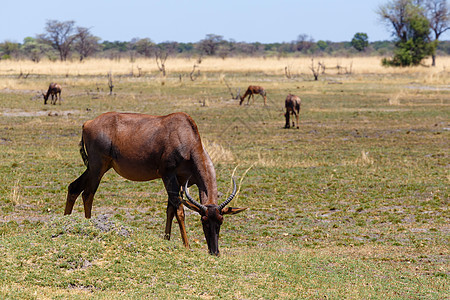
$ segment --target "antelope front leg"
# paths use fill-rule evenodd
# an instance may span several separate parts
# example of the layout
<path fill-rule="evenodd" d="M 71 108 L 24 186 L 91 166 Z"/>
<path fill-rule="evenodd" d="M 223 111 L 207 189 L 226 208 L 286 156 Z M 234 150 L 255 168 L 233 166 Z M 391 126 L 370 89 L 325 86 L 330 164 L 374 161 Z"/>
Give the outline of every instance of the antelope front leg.
<path fill-rule="evenodd" d="M 285 128 L 290 128 L 290 114 L 288 110 L 285 114 L 285 118 L 286 120 L 284 129 Z"/>
<path fill-rule="evenodd" d="M 179 226 L 182 240 L 185 247 L 189 249 L 190 248 L 187 236 L 185 224 L 185 218 L 184 209 L 182 204 L 180 204 L 176 212 L 176 216 Z"/>
<path fill-rule="evenodd" d="M 174 174 L 171 174 L 162 178 L 168 195 L 167 219 L 166 221 L 165 238 L 170 240 L 171 229 L 173 217 L 175 216 L 178 222 L 183 243 L 186 248 L 189 248 L 189 244 L 186 231 L 184 209 L 181 203 L 180 186 L 176 177 Z"/>
<path fill-rule="evenodd" d="M 172 224 L 173 219 L 175 215 L 175 209 L 173 205 L 169 203 L 168 202 L 166 213 L 167 217 L 166 221 L 165 234 L 164 239 L 169 240 L 170 240 Z"/>

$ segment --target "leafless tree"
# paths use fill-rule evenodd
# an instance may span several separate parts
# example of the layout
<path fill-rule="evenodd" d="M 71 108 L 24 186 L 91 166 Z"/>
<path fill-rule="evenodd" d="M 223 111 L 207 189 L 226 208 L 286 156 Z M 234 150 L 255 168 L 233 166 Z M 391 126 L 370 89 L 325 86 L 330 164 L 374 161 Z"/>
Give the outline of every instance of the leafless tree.
<path fill-rule="evenodd" d="M 66 61 L 70 53 L 72 47 L 78 35 L 75 32 L 75 21 L 65 21 L 61 22 L 56 20 L 47 20 L 45 30 L 47 32 L 39 37 L 44 40 L 51 44 L 59 53 L 61 61 Z"/>
<path fill-rule="evenodd" d="M 94 36 L 90 33 L 88 28 L 82 27 L 77 27 L 76 32 L 77 30 L 77 37 L 75 42 L 74 45 L 75 50 L 79 53 L 80 57 L 80 61 L 91 55 L 96 51 L 98 50 L 99 46 L 98 41 L 99 43 L 100 38 Z"/>
<path fill-rule="evenodd" d="M 197 73 L 195 73 L 196 69 L 198 66 L 199 65 L 195 64 L 193 66 L 193 70 L 191 71 L 190 76 L 191 81 L 195 81 L 198 77 L 200 74 L 200 70 L 197 70 Z"/>
<path fill-rule="evenodd" d="M 394 30 L 393 34 L 395 34 L 401 41 L 406 42 L 407 38 L 408 25 L 407 21 L 409 18 L 411 7 L 411 0 L 396 0 L 380 6 L 377 12 L 383 21 L 393 26 Z"/>
<path fill-rule="evenodd" d="M 439 38 L 441 34 L 450 29 L 450 9 L 448 4 L 446 0 L 426 0 L 424 5 L 426 10 L 427 17 L 430 23 L 430 27 L 434 35 L 433 39 L 437 45 Z M 436 56 L 434 52 L 432 55 L 432 66 L 435 66 L 436 62 Z"/>
<path fill-rule="evenodd" d="M 292 77 L 291 73 L 290 66 L 285 66 L 285 74 L 286 78 L 291 79 Z"/>
<path fill-rule="evenodd" d="M 325 70 L 325 65 L 319 62 L 317 66 L 315 66 L 313 57 L 311 60 L 311 64 L 310 68 L 313 73 L 314 79 L 316 81 L 317 81 L 319 76 L 320 72 L 321 69 Z"/>
<path fill-rule="evenodd" d="M 158 47 L 155 51 L 155 58 L 157 65 L 158 68 L 164 77 L 166 76 L 166 70 L 165 63 L 169 55 L 169 52 L 166 50 L 159 48 Z"/>
<path fill-rule="evenodd" d="M 198 69 L 201 63 L 203 58 L 202 55 L 200 55 L 197 60 L 195 64 L 194 62 L 193 69 L 189 75 L 191 80 L 191 81 L 195 81 L 200 75 L 200 70 Z"/>
<path fill-rule="evenodd" d="M 111 70 L 108 74 L 108 84 L 110 91 L 110 95 L 112 95 L 112 92 L 114 87 L 113 82 L 112 74 Z"/>
<path fill-rule="evenodd" d="M 234 95 L 232 89 L 226 81 L 224 78 L 223 80 L 229 91 L 232 98 L 232 99 L 237 100 L 239 99 L 240 95 L 240 88 L 236 90 L 238 94 Z"/>

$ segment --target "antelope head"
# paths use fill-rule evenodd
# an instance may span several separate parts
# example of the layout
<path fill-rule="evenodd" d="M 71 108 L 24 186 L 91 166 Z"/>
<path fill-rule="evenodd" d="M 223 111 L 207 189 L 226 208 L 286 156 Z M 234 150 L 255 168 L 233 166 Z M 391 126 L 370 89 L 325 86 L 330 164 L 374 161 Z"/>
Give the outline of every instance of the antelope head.
<path fill-rule="evenodd" d="M 230 207 L 224 208 L 229 204 L 236 194 L 236 184 L 233 177 L 233 191 L 229 197 L 222 204 L 218 205 L 214 204 L 204 205 L 198 202 L 191 197 L 188 191 L 188 180 L 186 183 L 184 189 L 188 201 L 183 200 L 183 204 L 189 208 L 199 213 L 201 217 L 202 225 L 208 247 L 209 253 L 215 255 L 219 256 L 219 248 L 218 243 L 220 228 L 223 222 L 223 215 L 228 214 L 236 214 L 246 209 L 247 208 L 234 208 Z"/>

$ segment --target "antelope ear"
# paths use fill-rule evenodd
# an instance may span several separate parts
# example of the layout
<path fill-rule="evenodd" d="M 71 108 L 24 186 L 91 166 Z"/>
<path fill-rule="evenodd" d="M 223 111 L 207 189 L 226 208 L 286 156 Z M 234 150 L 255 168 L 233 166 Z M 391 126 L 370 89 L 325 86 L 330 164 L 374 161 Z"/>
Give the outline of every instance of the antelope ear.
<path fill-rule="evenodd" d="M 188 208 L 199 213 L 200 214 L 201 214 L 201 210 L 196 206 L 188 201 L 187 201 L 183 199 L 181 201 L 183 205 L 184 205 Z"/>
<path fill-rule="evenodd" d="M 222 209 L 221 213 L 222 215 L 231 214 L 236 214 L 241 212 L 247 209 L 248 208 L 239 208 L 227 207 L 223 209 Z"/>

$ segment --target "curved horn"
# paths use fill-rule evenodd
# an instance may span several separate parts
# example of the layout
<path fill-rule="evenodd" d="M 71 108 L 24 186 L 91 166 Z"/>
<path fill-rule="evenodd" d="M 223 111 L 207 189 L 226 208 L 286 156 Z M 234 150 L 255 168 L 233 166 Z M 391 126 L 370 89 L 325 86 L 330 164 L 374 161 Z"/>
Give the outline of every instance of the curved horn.
<path fill-rule="evenodd" d="M 219 207 L 220 212 L 227 204 L 229 204 L 236 194 L 237 189 L 236 184 L 234 178 L 232 178 L 233 184 L 234 188 L 233 186 L 233 191 L 226 201 L 224 201 Z"/>
<path fill-rule="evenodd" d="M 184 191 L 187 198 L 190 202 L 198 208 L 203 211 L 205 211 L 207 210 L 206 206 L 203 205 L 194 200 L 189 194 L 188 189 L 188 181 L 187 179 L 185 186 Z"/>

